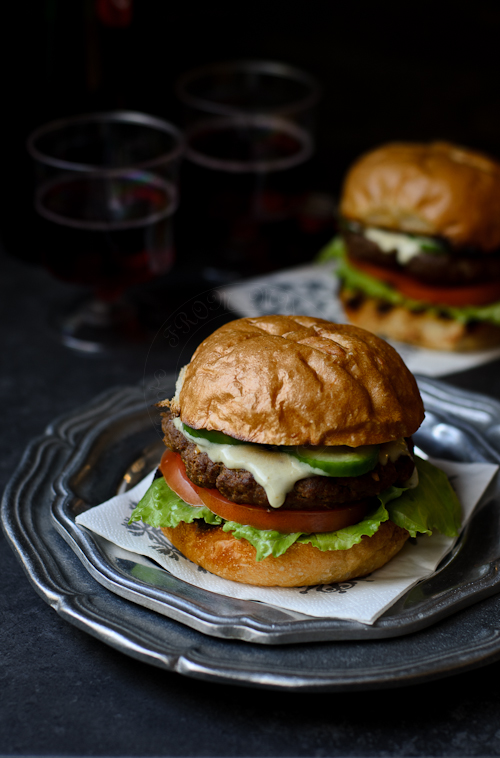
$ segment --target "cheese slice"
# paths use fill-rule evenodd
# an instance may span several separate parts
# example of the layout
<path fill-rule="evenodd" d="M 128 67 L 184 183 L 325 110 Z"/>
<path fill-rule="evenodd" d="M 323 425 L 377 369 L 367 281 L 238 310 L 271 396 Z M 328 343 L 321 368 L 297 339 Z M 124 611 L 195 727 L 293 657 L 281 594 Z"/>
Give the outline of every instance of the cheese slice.
<path fill-rule="evenodd" d="M 280 507 L 285 500 L 287 494 L 293 487 L 296 481 L 316 475 L 327 475 L 322 471 L 312 467 L 287 454 L 250 444 L 246 445 L 220 444 L 210 442 L 199 437 L 192 437 L 183 427 L 179 417 L 173 419 L 174 426 L 191 442 L 195 444 L 200 451 L 207 454 L 211 461 L 215 463 L 222 463 L 229 469 L 243 469 L 252 473 L 255 479 L 264 489 L 270 504 L 274 508 Z"/>
<path fill-rule="evenodd" d="M 396 252 L 396 258 L 399 264 L 405 265 L 414 257 L 422 252 L 422 240 L 400 233 L 390 232 L 375 228 L 369 227 L 364 230 L 364 236 L 379 247 L 385 253 Z"/>
<path fill-rule="evenodd" d="M 214 443 L 199 437 L 194 437 L 187 432 L 178 416 L 172 419 L 175 427 L 186 439 L 196 445 L 199 451 L 207 454 L 210 460 L 215 463 L 222 463 L 231 470 L 242 469 L 249 471 L 264 489 L 271 507 L 278 508 L 284 503 L 287 493 L 292 490 L 296 481 L 313 476 L 329 476 L 324 471 L 313 467 L 286 453 L 253 444 L 224 444 Z M 402 455 L 409 455 L 405 439 L 394 441 L 380 445 L 379 461 L 383 466 L 389 460 L 394 461 Z"/>

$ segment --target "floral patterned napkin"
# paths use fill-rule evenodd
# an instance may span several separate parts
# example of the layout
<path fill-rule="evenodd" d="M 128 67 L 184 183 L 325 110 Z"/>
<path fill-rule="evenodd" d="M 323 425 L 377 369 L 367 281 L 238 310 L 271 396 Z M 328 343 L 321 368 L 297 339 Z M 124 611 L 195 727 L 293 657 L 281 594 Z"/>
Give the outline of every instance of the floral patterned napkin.
<path fill-rule="evenodd" d="M 382 568 L 366 577 L 345 582 L 304 588 L 263 588 L 237 583 L 214 576 L 185 558 L 163 535 L 161 531 L 141 522 L 128 523 L 132 510 L 148 488 L 154 476 L 153 471 L 132 489 L 88 510 L 76 518 L 76 523 L 82 528 L 88 529 L 127 551 L 147 557 L 181 580 L 211 592 L 234 598 L 257 601 L 315 617 L 353 620 L 370 625 L 415 584 L 434 573 L 444 557 L 452 548 L 458 538 L 449 538 L 437 533 L 408 541 L 398 555 Z M 462 529 L 466 525 L 499 466 L 486 463 L 459 463 L 431 460 L 447 474 L 459 497 L 463 511 Z"/>

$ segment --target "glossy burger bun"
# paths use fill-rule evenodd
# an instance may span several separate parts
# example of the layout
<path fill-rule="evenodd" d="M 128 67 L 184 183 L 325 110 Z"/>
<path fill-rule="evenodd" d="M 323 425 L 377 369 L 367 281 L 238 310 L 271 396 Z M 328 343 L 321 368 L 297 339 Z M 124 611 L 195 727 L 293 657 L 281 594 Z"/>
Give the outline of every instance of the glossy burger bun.
<path fill-rule="evenodd" d="M 346 219 L 358 221 L 365 225 L 403 232 L 444 237 L 455 247 L 472 247 L 486 253 L 500 248 L 500 164 L 483 154 L 445 142 L 427 143 L 389 143 L 363 155 L 353 164 L 346 176 L 342 190 L 340 212 Z"/>
<path fill-rule="evenodd" d="M 409 535 L 407 531 L 386 520 L 372 537 L 363 537 L 361 542 L 346 550 L 322 551 L 308 543 L 294 543 L 281 557 L 270 556 L 257 562 L 255 549 L 246 539 L 239 540 L 220 528 L 200 528 L 195 522 L 191 524 L 181 523 L 176 528 L 162 528 L 163 533 L 185 556 L 208 571 L 223 578 L 242 583 L 263 586 L 297 587 L 346 581 L 353 578 L 365 576 L 386 564 L 403 546 Z"/>
<path fill-rule="evenodd" d="M 413 435 L 424 419 L 423 405 L 415 379 L 395 350 L 376 335 L 352 325 L 332 323 L 322 319 L 305 316 L 270 315 L 233 321 L 218 329 L 199 346 L 180 378 L 175 398 L 168 403 L 174 415 L 193 428 L 216 430 L 245 441 L 277 445 L 350 445 L 376 444 Z"/>

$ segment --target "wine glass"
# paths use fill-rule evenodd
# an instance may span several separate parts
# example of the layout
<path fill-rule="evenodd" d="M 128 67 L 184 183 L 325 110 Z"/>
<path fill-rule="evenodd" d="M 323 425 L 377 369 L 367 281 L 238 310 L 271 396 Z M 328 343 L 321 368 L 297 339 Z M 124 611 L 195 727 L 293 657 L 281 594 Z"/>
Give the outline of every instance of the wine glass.
<path fill-rule="evenodd" d="M 306 72 L 284 63 L 258 60 L 241 60 L 209 65 L 184 73 L 176 83 L 176 93 L 183 107 L 186 147 L 180 182 L 183 201 L 178 220 L 182 240 L 193 257 L 198 257 L 208 279 L 219 283 L 300 263 L 311 254 L 300 226 L 305 207 L 311 196 L 311 161 L 315 151 L 315 120 L 321 89 L 317 81 Z"/>
<path fill-rule="evenodd" d="M 183 137 L 177 127 L 157 117 L 129 111 L 111 111 L 81 115 L 52 122 L 41 127 L 29 136 L 27 145 L 36 167 L 35 207 L 39 226 L 38 240 L 43 265 L 58 279 L 91 288 L 92 294 L 66 312 L 57 314 L 54 325 L 61 340 L 70 347 L 94 352 L 128 344 L 142 335 L 137 311 L 127 294 L 130 289 L 167 273 L 172 265 L 175 257 L 172 220 L 178 205 L 178 171 L 183 151 Z"/>

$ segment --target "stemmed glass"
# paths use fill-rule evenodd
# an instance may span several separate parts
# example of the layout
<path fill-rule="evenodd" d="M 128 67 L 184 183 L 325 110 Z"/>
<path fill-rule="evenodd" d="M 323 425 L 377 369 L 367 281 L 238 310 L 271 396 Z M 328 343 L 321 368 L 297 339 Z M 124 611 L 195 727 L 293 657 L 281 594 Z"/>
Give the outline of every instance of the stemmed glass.
<path fill-rule="evenodd" d="M 40 229 L 38 236 L 42 263 L 59 279 L 91 288 L 92 294 L 82 302 L 74 304 L 68 312 L 57 314 L 54 325 L 59 336 L 66 345 L 88 351 L 100 351 L 129 343 L 141 335 L 137 312 L 127 294 L 131 287 L 142 284 L 169 271 L 175 256 L 172 225 L 172 218 L 178 206 L 178 170 L 183 151 L 183 137 L 177 127 L 162 119 L 145 114 L 126 111 L 113 111 L 83 115 L 52 122 L 37 129 L 28 139 L 28 148 L 36 167 L 35 205 Z"/>
<path fill-rule="evenodd" d="M 318 82 L 307 73 L 283 63 L 258 60 L 241 60 L 210 65 L 187 72 L 176 82 L 176 93 L 182 105 L 186 140 L 186 156 L 181 173 L 183 204 L 178 221 L 183 240 L 192 256 L 198 256 L 208 278 L 218 283 L 299 262 L 304 253 L 296 220 L 310 186 L 309 172 L 314 149 L 315 115 L 321 92 Z"/>

